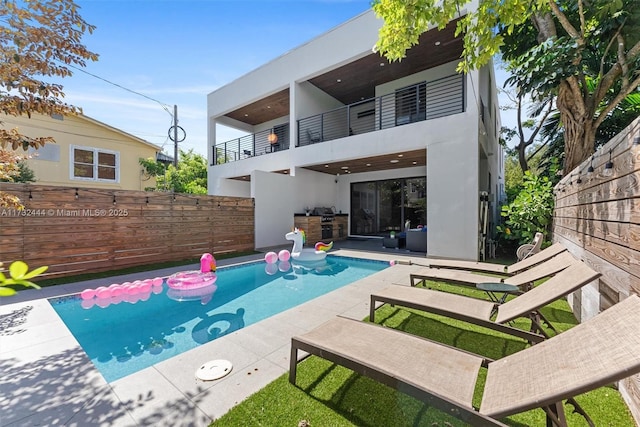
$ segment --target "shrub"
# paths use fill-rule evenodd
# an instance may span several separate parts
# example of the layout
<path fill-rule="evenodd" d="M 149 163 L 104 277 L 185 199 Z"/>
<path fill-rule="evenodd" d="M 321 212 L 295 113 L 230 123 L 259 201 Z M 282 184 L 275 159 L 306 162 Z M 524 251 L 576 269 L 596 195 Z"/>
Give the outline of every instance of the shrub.
<path fill-rule="evenodd" d="M 538 231 L 547 235 L 551 224 L 554 202 L 552 184 L 547 177 L 534 175 L 528 171 L 524 174 L 521 190 L 512 202 L 502 207 L 501 215 L 505 218 L 504 224 L 498 227 L 501 239 L 516 241 L 520 244 L 530 242 Z"/>

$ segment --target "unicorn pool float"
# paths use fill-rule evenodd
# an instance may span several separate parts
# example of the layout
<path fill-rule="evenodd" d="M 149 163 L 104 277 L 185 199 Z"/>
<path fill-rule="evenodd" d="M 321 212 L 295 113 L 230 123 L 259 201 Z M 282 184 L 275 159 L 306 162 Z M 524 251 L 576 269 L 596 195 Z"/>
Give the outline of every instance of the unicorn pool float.
<path fill-rule="evenodd" d="M 217 279 L 215 271 L 216 269 L 216 263 L 214 258 L 210 253 L 206 253 L 201 256 L 200 263 L 200 270 L 196 270 L 180 272 L 175 273 L 167 278 L 167 285 L 173 289 L 187 291 L 207 287 L 205 286 L 213 285 Z"/>
<path fill-rule="evenodd" d="M 306 233 L 301 229 L 296 228 L 291 232 L 287 233 L 285 236 L 286 239 L 294 242 L 293 247 L 290 253 L 290 256 L 293 261 L 304 262 L 313 262 L 325 260 L 327 253 L 333 246 L 333 242 L 328 244 L 321 242 L 317 242 L 314 248 L 303 248 L 303 246 L 306 241 Z"/>

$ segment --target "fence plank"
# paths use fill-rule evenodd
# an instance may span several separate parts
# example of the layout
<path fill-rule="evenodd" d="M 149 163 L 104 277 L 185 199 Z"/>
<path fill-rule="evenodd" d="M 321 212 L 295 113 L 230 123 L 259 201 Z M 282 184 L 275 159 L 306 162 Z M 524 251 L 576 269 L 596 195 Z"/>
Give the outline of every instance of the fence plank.
<path fill-rule="evenodd" d="M 594 302 L 603 310 L 620 301 L 630 294 L 640 294 L 640 153 L 631 151 L 633 139 L 640 134 L 640 117 L 626 129 L 610 141 L 590 159 L 566 175 L 555 188 L 556 202 L 553 221 L 553 240 L 561 242 L 577 257 L 602 274 L 598 284 L 599 301 L 592 301 L 592 292 L 577 292 L 571 299 L 574 311 L 578 316 L 583 312 L 582 307 L 592 307 Z M 621 381 L 621 391 L 636 420 L 640 423 L 640 374 Z M 610 152 L 614 167 L 612 176 L 607 177 L 602 174 L 605 162 L 609 160 Z M 586 170 L 592 160 L 595 172 L 587 178 Z M 582 182 L 576 183 L 579 175 Z"/>
<path fill-rule="evenodd" d="M 203 252 L 224 253 L 254 250 L 254 201 L 248 198 L 160 193 L 153 192 L 61 187 L 24 184 L 0 183 L 0 190 L 19 196 L 27 209 L 20 212 L 0 208 L 0 262 L 7 264 L 20 258 L 32 266 L 49 265 L 46 277 L 59 277 L 87 272 L 103 271 L 152 263 L 198 258 Z"/>

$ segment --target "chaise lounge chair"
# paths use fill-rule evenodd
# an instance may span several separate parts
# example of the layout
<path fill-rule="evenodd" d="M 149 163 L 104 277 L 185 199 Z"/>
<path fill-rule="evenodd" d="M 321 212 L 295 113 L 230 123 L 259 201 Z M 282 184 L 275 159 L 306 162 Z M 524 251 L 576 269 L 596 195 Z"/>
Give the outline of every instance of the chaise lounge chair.
<path fill-rule="evenodd" d="M 493 302 L 450 293 L 401 285 L 392 285 L 371 295 L 370 312 L 369 319 L 374 322 L 376 306 L 379 302 L 420 310 L 464 321 L 512 335 L 525 339 L 533 343 L 541 341 L 548 337 L 541 324 L 541 318 L 554 330 L 552 325 L 542 317 L 538 310 L 542 307 L 576 290 L 601 276 L 582 262 L 576 262 L 543 283 L 503 304 Z M 520 317 L 528 317 L 532 322 L 531 331 L 524 331 L 508 325 L 510 321 Z M 494 320 L 492 320 L 494 312 L 497 313 Z"/>
<path fill-rule="evenodd" d="M 587 321 L 546 341 L 495 361 L 392 329 L 355 320 L 337 317 L 305 334 L 292 338 L 291 347 L 289 381 L 295 386 L 299 349 L 343 366 L 407 394 L 474 426 L 505 426 L 500 419 L 535 408 L 542 408 L 547 415 L 547 425 L 566 426 L 562 401 L 568 399 L 573 405 L 577 405 L 573 397 L 640 372 L 640 298 L 634 295 Z M 487 367 L 486 379 L 479 408 L 474 408 L 471 402 L 481 366 Z M 587 421 L 593 423 L 580 408 Z"/>
<path fill-rule="evenodd" d="M 481 272 L 492 273 L 509 276 L 519 273 L 541 263 L 550 259 L 566 250 L 565 246 L 560 243 L 556 243 L 539 252 L 509 266 L 500 264 L 470 261 L 455 260 L 449 259 L 427 259 L 426 266 L 434 268 L 445 268 Z"/>
<path fill-rule="evenodd" d="M 475 286 L 480 283 L 498 282 L 513 285 L 522 288 L 526 288 L 531 286 L 536 281 L 553 275 L 573 264 L 580 262 L 567 251 L 565 251 L 552 258 L 529 269 L 507 278 L 503 278 L 463 271 L 458 270 L 426 267 L 410 273 L 410 282 L 413 287 L 419 282 L 425 280 L 441 281 L 468 286 Z"/>

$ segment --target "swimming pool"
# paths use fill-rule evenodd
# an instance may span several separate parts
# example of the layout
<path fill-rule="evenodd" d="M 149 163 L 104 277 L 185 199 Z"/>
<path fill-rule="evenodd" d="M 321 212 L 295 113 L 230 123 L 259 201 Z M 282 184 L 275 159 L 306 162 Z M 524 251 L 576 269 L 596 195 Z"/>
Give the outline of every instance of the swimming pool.
<path fill-rule="evenodd" d="M 78 295 L 49 299 L 50 303 L 106 380 L 111 382 L 283 311 L 389 267 L 388 263 L 347 257 L 327 256 L 326 262 L 309 266 L 293 264 L 286 272 L 262 261 L 217 269 L 217 282 L 211 287 L 201 288 L 200 293 L 181 294 L 166 286 L 154 287 L 152 292 L 112 300 L 108 305 L 102 301 L 84 301 Z M 287 267 L 286 262 L 279 267 Z"/>

